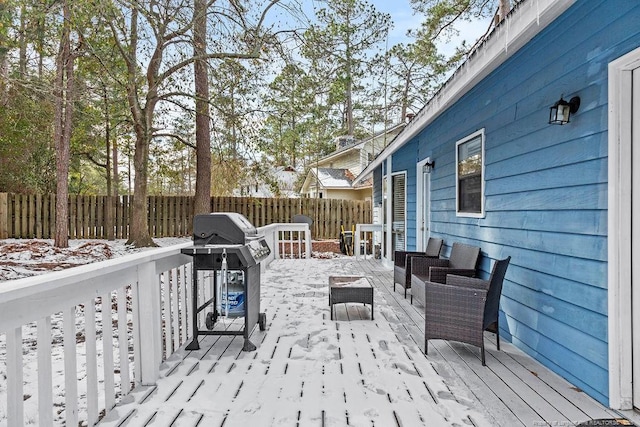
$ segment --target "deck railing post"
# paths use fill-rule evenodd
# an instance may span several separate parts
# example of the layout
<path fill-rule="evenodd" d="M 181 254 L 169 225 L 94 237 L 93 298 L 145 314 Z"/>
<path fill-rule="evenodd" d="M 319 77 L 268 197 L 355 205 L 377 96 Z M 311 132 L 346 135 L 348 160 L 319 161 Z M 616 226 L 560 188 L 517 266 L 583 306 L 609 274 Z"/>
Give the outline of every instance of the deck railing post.
<path fill-rule="evenodd" d="M 7 387 L 8 397 L 7 408 L 8 412 L 7 414 L 8 426 L 20 426 L 24 425 L 24 416 L 23 411 L 24 405 L 23 400 L 23 373 L 22 326 L 9 331 L 6 335 L 7 360 L 6 364 L 7 370 Z"/>
<path fill-rule="evenodd" d="M 311 237 L 311 233 L 310 228 L 308 224 L 304 224 L 305 228 L 304 232 L 305 234 L 305 258 L 310 260 L 311 256 L 312 248 Z"/>
<path fill-rule="evenodd" d="M 155 273 L 155 262 L 149 262 L 138 266 L 138 278 L 137 282 L 138 290 L 138 297 L 137 299 L 139 320 L 137 323 L 139 329 L 140 369 L 140 381 L 142 385 L 154 385 L 159 377 L 159 368 L 162 361 L 161 353 L 162 353 L 161 331 L 160 288 L 157 277 Z"/>
<path fill-rule="evenodd" d="M 271 248 L 275 259 L 279 259 L 280 257 L 280 247 L 279 236 L 280 232 L 278 228 L 274 227 L 273 229 L 272 240 L 273 243 Z"/>

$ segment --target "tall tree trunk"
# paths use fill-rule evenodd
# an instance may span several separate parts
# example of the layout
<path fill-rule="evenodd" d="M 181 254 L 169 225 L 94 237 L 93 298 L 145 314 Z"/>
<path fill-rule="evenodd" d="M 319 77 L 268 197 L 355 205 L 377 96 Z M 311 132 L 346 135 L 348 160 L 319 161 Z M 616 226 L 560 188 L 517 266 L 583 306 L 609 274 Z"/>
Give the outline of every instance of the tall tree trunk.
<path fill-rule="evenodd" d="M 9 36 L 7 30 L 3 28 L 0 32 L 0 106 L 5 107 L 8 103 L 9 99 L 8 98 L 9 85 L 8 81 L 9 75 L 8 49 L 9 41 Z M 8 1 L 0 0 L 0 25 L 6 28 L 10 27 L 11 18 Z"/>
<path fill-rule="evenodd" d="M 8 103 L 9 99 L 8 95 L 9 89 L 9 85 L 8 81 L 9 77 L 9 65 L 7 55 L 7 51 L 3 51 L 0 47 L 0 106 L 5 107 Z M 0 43 L 5 41 L 1 38 L 0 39 Z"/>
<path fill-rule="evenodd" d="M 129 215 L 129 237 L 126 244 L 138 247 L 146 247 L 157 246 L 151 238 L 148 225 L 148 159 L 152 136 L 151 132 L 154 106 L 158 89 L 155 80 L 160 61 L 157 50 L 152 57 L 147 74 L 147 83 L 149 87 L 145 107 L 141 107 L 138 97 L 136 80 L 138 75 L 137 71 L 138 11 L 133 8 L 130 25 L 131 31 L 131 44 L 129 48 L 129 56 L 127 62 L 128 71 L 127 98 L 134 122 L 134 128 L 136 136 L 135 149 L 133 161 L 133 167 L 135 176 L 133 188 L 133 198 Z"/>
<path fill-rule="evenodd" d="M 63 2 L 63 27 L 56 67 L 56 77 L 54 93 L 55 98 L 54 129 L 54 138 L 56 146 L 56 176 L 57 180 L 56 195 L 56 218 L 54 246 L 62 248 L 68 247 L 68 180 L 70 149 L 70 143 L 73 109 L 74 69 L 74 56 L 71 51 L 70 40 L 70 25 L 71 15 L 68 1 Z"/>
<path fill-rule="evenodd" d="M 116 229 L 115 231 L 117 213 L 120 207 L 119 188 L 119 173 L 118 152 L 118 148 L 117 139 L 114 139 L 112 145 L 112 159 L 113 175 L 112 173 L 113 191 L 112 200 L 109 205 L 112 210 L 113 220 L 113 227 L 114 239 L 116 236 Z"/>
<path fill-rule="evenodd" d="M 106 238 L 109 240 L 115 240 L 114 225 L 114 199 L 112 196 L 112 191 L 113 185 L 111 165 L 111 124 L 109 110 L 109 103 L 106 85 L 103 82 L 102 88 L 105 130 L 106 174 L 107 195 L 105 213 L 105 218 Z"/>
<path fill-rule="evenodd" d="M 46 16 L 45 10 L 39 9 L 38 14 L 38 18 L 36 23 L 37 39 L 37 44 L 36 42 L 38 57 L 38 79 L 42 79 L 44 74 L 44 63 L 45 51 L 46 25 L 45 14 Z M 40 8 L 46 8 L 45 2 L 40 2 L 37 7 Z"/>
<path fill-rule="evenodd" d="M 404 83 L 402 94 L 401 105 L 401 109 L 400 122 L 405 122 L 407 119 L 408 106 L 408 102 L 411 79 L 411 72 L 406 77 Z M 386 119 L 385 122 L 386 124 Z"/>
<path fill-rule="evenodd" d="M 353 111 L 353 62 L 351 47 L 351 37 L 348 36 L 345 47 L 346 65 L 347 74 L 346 79 L 346 113 L 347 135 L 354 135 L 355 126 L 354 122 Z M 347 27 L 350 27 L 350 17 L 348 12 L 346 17 Z"/>
<path fill-rule="evenodd" d="M 113 196 L 117 198 L 119 195 L 119 189 L 118 187 L 120 182 L 119 179 L 119 175 L 118 148 L 117 139 L 112 140 L 112 180 Z"/>
<path fill-rule="evenodd" d="M 27 53 L 26 30 L 26 17 L 27 13 L 25 5 L 22 5 L 20 11 L 20 21 L 18 42 L 19 46 L 19 75 L 22 80 L 26 77 L 26 61 Z"/>
<path fill-rule="evenodd" d="M 347 48 L 347 64 L 346 91 L 345 90 L 346 97 L 346 121 L 347 135 L 353 135 L 355 127 L 354 123 L 353 112 L 353 78 L 351 66 L 351 58 L 349 50 Z"/>
<path fill-rule="evenodd" d="M 194 63 L 194 74 L 196 99 L 195 103 L 196 111 L 195 123 L 196 149 L 196 178 L 194 208 L 194 214 L 210 213 L 211 209 L 211 139 L 209 109 L 209 88 L 207 62 L 203 59 L 197 59 Z M 193 48 L 195 58 L 202 57 L 206 54 L 206 39 L 207 33 L 206 10 L 207 0 L 194 0 L 194 43 Z"/>
<path fill-rule="evenodd" d="M 6 55 L 0 53 L 0 106 L 5 107 L 8 103 L 9 99 L 8 94 L 9 89 L 8 80 L 8 61 Z"/>
<path fill-rule="evenodd" d="M 133 160 L 134 172 L 135 173 L 133 199 L 131 204 L 130 219 L 130 232 L 127 244 L 137 247 L 148 247 L 157 246 L 153 241 L 150 234 L 148 224 L 148 161 L 151 136 L 149 133 L 149 127 L 140 124 L 136 124 L 136 136 L 135 151 Z"/>

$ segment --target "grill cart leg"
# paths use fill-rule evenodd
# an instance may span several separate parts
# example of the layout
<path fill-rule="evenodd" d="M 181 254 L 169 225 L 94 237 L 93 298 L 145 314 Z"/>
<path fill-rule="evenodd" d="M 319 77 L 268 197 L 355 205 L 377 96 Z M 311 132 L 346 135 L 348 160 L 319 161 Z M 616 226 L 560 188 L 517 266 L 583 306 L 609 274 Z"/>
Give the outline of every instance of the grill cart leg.
<path fill-rule="evenodd" d="M 241 350 L 246 351 L 254 351 L 256 350 L 256 346 L 248 339 L 245 339 L 243 349 Z"/>
<path fill-rule="evenodd" d="M 200 348 L 199 343 L 197 337 L 194 337 L 192 341 L 186 347 L 187 350 L 199 350 Z"/>
<path fill-rule="evenodd" d="M 198 323 L 197 314 L 198 310 L 197 291 L 197 272 L 194 262 L 194 267 L 192 270 L 192 323 L 193 339 L 186 347 L 187 350 L 199 350 L 200 348 L 198 340 Z"/>

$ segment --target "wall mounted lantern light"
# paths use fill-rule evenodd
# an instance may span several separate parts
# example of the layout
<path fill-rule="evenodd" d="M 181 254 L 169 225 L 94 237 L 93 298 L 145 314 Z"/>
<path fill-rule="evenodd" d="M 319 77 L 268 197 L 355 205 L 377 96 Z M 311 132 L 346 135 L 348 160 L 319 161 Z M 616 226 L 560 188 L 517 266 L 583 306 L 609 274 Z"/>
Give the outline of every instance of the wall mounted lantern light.
<path fill-rule="evenodd" d="M 429 174 L 433 170 L 435 165 L 435 161 L 427 161 L 423 166 L 423 172 Z"/>
<path fill-rule="evenodd" d="M 550 111 L 549 124 L 554 124 L 563 125 L 570 122 L 570 115 L 575 113 L 578 111 L 580 104 L 580 98 L 576 96 L 571 98 L 568 102 L 561 97 L 554 105 L 550 107 Z"/>

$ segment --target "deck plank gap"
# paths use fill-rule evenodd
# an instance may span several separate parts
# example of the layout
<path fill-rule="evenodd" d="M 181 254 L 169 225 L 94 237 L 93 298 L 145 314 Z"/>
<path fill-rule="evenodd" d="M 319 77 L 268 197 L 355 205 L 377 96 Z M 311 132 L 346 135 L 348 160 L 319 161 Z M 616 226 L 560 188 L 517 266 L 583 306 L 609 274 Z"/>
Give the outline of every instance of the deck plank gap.
<path fill-rule="evenodd" d="M 166 398 L 165 401 L 166 402 L 173 396 L 183 383 L 183 380 L 180 380 L 178 384 L 177 384 Z"/>
<path fill-rule="evenodd" d="M 202 386 L 203 384 L 204 386 L 205 381 L 203 378 L 198 385 L 192 393 L 187 400 L 187 402 L 191 401 L 191 400 Z"/>
<path fill-rule="evenodd" d="M 188 376 L 192 374 L 199 366 L 199 361 L 195 361 L 197 362 L 193 364 L 186 374 L 186 376 Z"/>
<path fill-rule="evenodd" d="M 394 410 L 393 409 L 393 414 L 395 422 L 397 427 L 402 427 L 402 423 L 396 411 Z"/>
<path fill-rule="evenodd" d="M 242 380 L 239 386 L 234 395 L 233 399 L 235 400 L 238 396 L 244 384 L 244 380 L 243 382 Z"/>
<path fill-rule="evenodd" d="M 174 425 L 178 425 L 176 422 L 183 412 L 183 408 L 181 408 L 171 421 L 170 426 L 173 427 Z"/>
<path fill-rule="evenodd" d="M 157 386 L 155 385 L 154 384 L 142 398 L 139 403 L 139 404 L 143 404 L 157 389 Z"/>
<path fill-rule="evenodd" d="M 116 427 L 120 427 L 126 424 L 127 424 L 128 420 L 132 418 L 137 412 L 137 411 L 135 408 L 131 410 L 120 420 Z"/>
<path fill-rule="evenodd" d="M 427 381 L 423 381 L 423 383 L 429 394 L 433 400 L 436 405 L 439 405 L 439 401 L 437 397 L 433 391 L 431 389 L 426 382 Z"/>
<path fill-rule="evenodd" d="M 152 423 L 155 418 L 157 414 L 157 411 L 154 411 L 147 419 L 143 425 L 144 427 L 148 426 Z"/>

